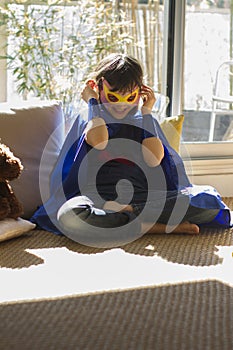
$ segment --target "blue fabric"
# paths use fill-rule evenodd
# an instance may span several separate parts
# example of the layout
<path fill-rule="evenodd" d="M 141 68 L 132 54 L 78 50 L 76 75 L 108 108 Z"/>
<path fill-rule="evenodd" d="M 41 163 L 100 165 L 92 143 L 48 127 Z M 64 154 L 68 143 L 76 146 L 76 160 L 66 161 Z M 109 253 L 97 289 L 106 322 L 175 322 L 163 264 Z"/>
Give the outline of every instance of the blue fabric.
<path fill-rule="evenodd" d="M 50 191 L 51 195 L 48 201 L 37 210 L 30 220 L 43 229 L 53 232 L 57 234 L 61 234 L 57 221 L 57 211 L 65 201 L 75 196 L 79 195 L 79 187 L 84 184 L 87 178 L 87 166 L 84 165 L 87 160 L 86 154 L 89 146 L 85 143 L 84 130 L 87 124 L 87 120 L 85 120 L 79 115 L 76 119 L 70 131 L 67 136 L 56 164 L 50 178 Z M 200 186 L 196 187 L 191 184 L 187 176 L 182 159 L 179 155 L 169 144 L 157 120 L 150 115 L 142 116 L 139 111 L 133 111 L 124 118 L 124 122 L 130 124 L 134 125 L 144 130 L 145 126 L 145 122 L 144 118 L 147 118 L 146 124 L 149 124 L 150 131 L 144 132 L 144 137 L 158 136 L 163 143 L 165 155 L 161 163 L 162 170 L 166 179 L 167 187 L 167 191 L 188 193 L 190 204 L 200 208 L 205 208 L 220 209 L 219 213 L 215 219 L 208 225 L 213 226 L 221 226 L 226 228 L 231 226 L 231 221 L 230 210 L 224 203 L 216 190 L 209 186 Z M 120 123 L 108 113 L 103 106 L 97 104 L 96 99 L 91 99 L 88 104 L 88 121 L 94 116 L 100 115 L 105 120 L 109 134 L 109 139 L 111 139 L 120 127 Z M 81 177 L 78 177 L 81 164 L 82 168 Z"/>

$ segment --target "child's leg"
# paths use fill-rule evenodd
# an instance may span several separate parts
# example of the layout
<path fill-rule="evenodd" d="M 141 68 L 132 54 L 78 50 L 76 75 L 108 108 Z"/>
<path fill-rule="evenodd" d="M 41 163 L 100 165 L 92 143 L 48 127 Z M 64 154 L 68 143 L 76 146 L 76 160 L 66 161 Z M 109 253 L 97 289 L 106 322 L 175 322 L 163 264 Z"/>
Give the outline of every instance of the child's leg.
<path fill-rule="evenodd" d="M 107 210 L 111 210 L 116 212 L 120 212 L 124 211 L 133 212 L 133 207 L 131 205 L 127 205 L 121 204 L 115 201 L 109 201 L 105 202 L 105 203 L 103 207 L 103 209 Z"/>
<path fill-rule="evenodd" d="M 215 217 L 219 211 L 218 209 L 205 209 L 189 206 L 185 215 L 182 221 L 173 227 L 167 225 L 170 215 L 170 209 L 167 214 L 164 210 L 160 218 L 163 222 L 155 222 L 157 223 L 150 222 L 146 222 L 142 223 L 142 233 L 152 233 L 156 234 L 156 233 L 160 234 L 165 233 L 177 233 L 194 234 L 198 234 L 200 230 L 198 225 L 201 224 L 211 222 Z M 105 203 L 104 208 L 107 209 L 113 210 L 117 212 L 124 211 L 126 210 L 130 212 L 135 211 L 131 205 L 126 205 L 120 204 L 114 201 L 110 201 Z M 140 208 L 140 204 L 136 206 Z"/>
<path fill-rule="evenodd" d="M 169 227 L 165 224 L 159 223 L 142 223 L 141 227 L 142 233 L 143 234 L 148 233 L 159 234 L 163 234 L 168 232 L 177 233 L 194 234 L 198 234 L 199 232 L 199 228 L 196 224 L 192 224 L 187 221 L 188 222 L 183 222 L 178 225 L 173 229 Z M 109 201 L 105 203 L 104 208 L 107 209 L 113 210 L 117 212 L 123 211 L 128 210 L 126 211 L 132 212 L 134 208 L 130 205 L 126 205 L 120 204 L 114 201 Z"/>
<path fill-rule="evenodd" d="M 218 214 L 219 213 L 219 209 L 210 209 L 200 208 L 194 207 L 190 205 L 191 206 L 189 206 L 184 218 L 184 221 L 189 221 L 193 223 L 200 224 L 210 223 Z"/>
<path fill-rule="evenodd" d="M 158 222 L 153 225 L 153 223 L 150 224 L 144 223 L 141 229 L 145 232 L 152 233 L 179 233 L 194 234 L 198 234 L 200 230 L 199 225 L 212 222 L 211 221 L 215 218 L 219 211 L 218 209 L 207 209 L 194 207 L 190 205 L 188 208 L 186 213 L 182 221 L 176 226 L 174 226 L 174 230 L 171 226 L 166 225 L 167 219 L 164 214 L 160 217 L 165 220 L 165 223 L 160 223 Z"/>
<path fill-rule="evenodd" d="M 133 212 L 123 211 L 119 212 L 95 208 L 93 203 L 87 196 L 79 196 L 71 199 L 64 203 L 59 210 L 57 217 L 59 228 L 65 235 L 73 240 L 83 244 L 101 248 L 119 246 L 130 242 L 142 236 L 140 220 L 133 220 L 137 218 Z"/>
<path fill-rule="evenodd" d="M 93 203 L 88 197 L 84 196 L 78 196 L 69 200 L 59 209 L 58 214 L 58 218 L 59 222 L 62 222 L 65 228 L 70 227 L 74 227 L 81 228 L 84 223 L 87 223 L 92 226 L 95 227 L 109 228 L 122 226 L 133 220 L 136 216 L 131 212 L 125 211 L 114 211 L 96 208 Z"/>

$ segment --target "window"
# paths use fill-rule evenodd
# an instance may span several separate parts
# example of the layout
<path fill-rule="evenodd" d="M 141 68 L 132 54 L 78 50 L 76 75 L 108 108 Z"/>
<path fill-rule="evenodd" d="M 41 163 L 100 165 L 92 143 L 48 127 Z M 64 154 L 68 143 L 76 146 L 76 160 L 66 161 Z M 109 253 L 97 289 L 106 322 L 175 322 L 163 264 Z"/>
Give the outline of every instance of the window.
<path fill-rule="evenodd" d="M 191 79 L 196 79 L 194 72 L 200 73 L 203 63 L 199 60 L 200 56 L 206 54 L 206 59 L 209 64 L 204 66 L 210 71 L 210 65 L 213 77 L 216 67 L 211 66 L 211 60 L 213 53 L 210 49 L 211 46 L 206 35 L 210 34 L 208 30 L 204 30 L 202 34 L 197 34 L 200 29 L 194 20 L 190 21 L 195 14 L 195 8 L 191 7 L 190 3 L 202 5 L 220 3 L 216 1 L 189 1 L 182 0 L 178 1 L 169 1 L 165 2 L 165 16 L 169 24 L 169 31 L 167 34 L 169 45 L 165 52 L 167 55 L 168 69 L 167 80 L 165 84 L 170 101 L 170 114 L 175 115 L 182 113 L 186 116 L 183 129 L 183 139 L 181 151 L 187 170 L 192 182 L 198 184 L 209 184 L 214 186 L 222 195 L 229 196 L 233 195 L 233 192 L 231 184 L 233 180 L 233 147 L 232 138 L 227 141 L 219 138 L 209 142 L 210 122 L 211 106 L 209 97 L 211 96 L 214 82 L 199 74 L 198 83 L 194 84 Z M 229 2 L 225 1 L 224 5 L 228 6 L 224 9 L 220 9 L 216 7 L 212 8 L 212 12 L 208 14 L 209 8 L 198 12 L 199 16 L 207 14 L 209 19 L 210 15 L 221 16 L 225 13 L 228 13 L 228 17 L 224 17 L 228 24 L 225 23 L 225 28 L 230 28 L 231 16 L 229 13 Z M 216 121 L 215 128 L 223 129 L 222 123 L 230 125 L 229 117 L 216 116 Z M 199 97 L 199 86 L 207 86 L 210 95 L 204 93 L 202 97 Z M 204 53 L 200 52 L 201 48 L 196 46 L 195 49 L 195 40 L 202 42 L 205 37 Z M 214 50 L 214 54 L 221 63 L 223 50 Z M 230 35 L 223 44 L 232 52 L 231 48 Z M 211 39 L 214 43 L 219 40 L 214 30 L 212 33 Z M 201 101 L 208 101 L 208 103 L 201 103 Z M 217 21 L 214 26 L 217 28 Z M 197 87 L 193 91 L 193 86 Z M 222 136 L 225 131 L 221 131 Z M 209 73 L 204 70 L 205 74 Z M 194 14 L 189 12 L 194 11 Z"/>
<path fill-rule="evenodd" d="M 214 93 L 213 89 L 218 68 L 224 61 L 228 61 L 232 59 L 231 19 L 233 15 L 230 8 L 230 1 L 202 1 L 186 0 L 185 30 L 184 61 L 183 96 L 183 108 L 185 116 L 184 135 L 184 141 L 193 142 L 202 142 L 215 141 L 219 142 L 228 141 L 233 141 L 233 118 L 232 111 L 226 111 L 231 106 L 218 103 L 218 114 L 212 113 L 212 97 Z M 230 95 L 232 88 L 232 78 L 230 81 L 227 76 L 219 75 L 219 94 L 223 96 Z M 211 121 L 213 118 L 213 130 L 211 130 Z M 229 92 L 225 95 L 226 85 Z"/>
<path fill-rule="evenodd" d="M 168 47 L 168 59 L 167 92 L 171 101 L 169 114 L 184 113 L 186 117 L 183 134 L 183 138 L 185 142 L 229 141 L 233 141 L 230 137 L 230 129 L 232 122 L 232 112 L 219 114 L 216 116 L 215 131 L 212 139 L 209 138 L 212 107 L 212 98 L 214 85 L 217 69 L 222 62 L 232 59 L 232 40 L 230 28 L 233 14 L 230 11 L 229 1 L 201 1 L 187 0 L 189 1 L 167 2 L 167 16 L 169 24 L 169 33 L 168 37 L 170 52 Z M 233 82 L 228 80 L 229 94 L 231 93 Z M 226 82 L 221 85 L 221 88 L 225 88 Z"/>

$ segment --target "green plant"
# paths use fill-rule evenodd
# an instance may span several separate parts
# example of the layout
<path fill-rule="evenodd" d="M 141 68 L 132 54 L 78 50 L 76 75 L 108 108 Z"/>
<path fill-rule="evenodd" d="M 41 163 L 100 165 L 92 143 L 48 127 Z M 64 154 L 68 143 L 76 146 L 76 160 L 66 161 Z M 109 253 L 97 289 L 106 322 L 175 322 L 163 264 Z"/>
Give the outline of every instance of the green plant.
<path fill-rule="evenodd" d="M 130 33 L 131 21 L 126 19 L 124 14 L 116 4 L 99 0 L 95 1 L 66 1 L 42 0 L 39 5 L 31 5 L 29 1 L 18 0 L 16 4 L 7 4 L 0 8 L 0 26 L 4 26 L 8 39 L 7 55 L 0 58 L 7 59 L 8 69 L 12 70 L 18 92 L 25 99 L 34 96 L 44 99 L 60 99 L 63 104 L 64 113 L 67 119 L 72 116 L 72 112 L 78 103 L 82 84 L 87 78 L 97 61 L 106 54 L 114 51 L 126 53 L 128 45 L 135 43 Z"/>

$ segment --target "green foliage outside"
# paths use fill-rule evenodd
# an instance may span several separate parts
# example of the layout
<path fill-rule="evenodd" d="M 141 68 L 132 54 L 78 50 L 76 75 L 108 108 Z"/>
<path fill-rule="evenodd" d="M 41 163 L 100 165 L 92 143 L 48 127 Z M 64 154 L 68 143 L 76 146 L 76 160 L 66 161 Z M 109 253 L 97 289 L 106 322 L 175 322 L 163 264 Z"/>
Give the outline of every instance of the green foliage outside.
<path fill-rule="evenodd" d="M 14 4 L 10 4 L 0 7 L 0 26 L 4 26 L 6 35 L 10 38 L 8 42 L 7 55 L 0 58 L 7 59 L 8 69 L 12 69 L 17 86 L 18 93 L 27 99 L 33 95 L 42 99 L 58 99 L 62 101 L 66 118 L 72 117 L 72 111 L 80 99 L 80 92 L 83 83 L 88 77 L 97 61 L 110 52 L 127 52 L 128 46 L 134 44 L 134 38 L 130 35 L 131 21 L 125 19 L 124 12 L 113 6 L 112 2 L 108 3 L 99 0 L 95 1 L 75 1 L 75 6 L 69 1 L 63 1 L 45 0 L 40 2 L 44 6 L 31 5 L 26 1 L 21 0 Z"/>

